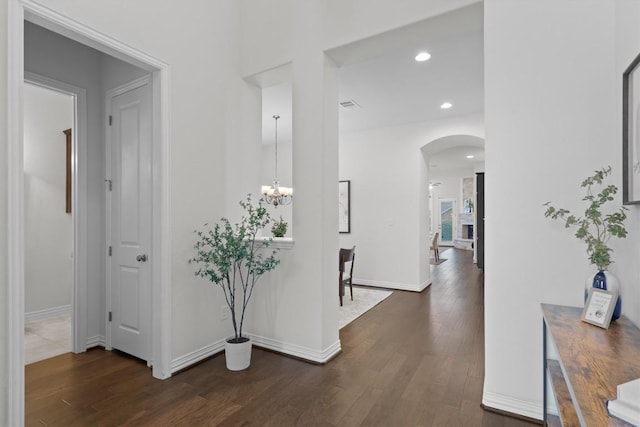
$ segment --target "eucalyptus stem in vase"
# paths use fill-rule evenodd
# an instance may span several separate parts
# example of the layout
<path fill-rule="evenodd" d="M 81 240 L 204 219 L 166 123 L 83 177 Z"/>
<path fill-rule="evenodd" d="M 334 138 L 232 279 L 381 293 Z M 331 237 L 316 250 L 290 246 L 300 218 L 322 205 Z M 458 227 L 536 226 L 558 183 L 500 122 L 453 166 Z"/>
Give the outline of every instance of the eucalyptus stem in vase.
<path fill-rule="evenodd" d="M 575 216 L 567 209 L 554 207 L 550 202 L 545 203 L 546 208 L 545 217 L 563 220 L 566 228 L 576 227 L 575 236 L 587 244 L 586 250 L 590 263 L 596 266 L 598 271 L 595 275 L 590 276 L 591 286 L 606 290 L 615 290 L 619 292 L 619 285 L 616 279 L 607 271 L 609 266 L 613 261 L 611 257 L 613 250 L 607 245 L 612 237 L 624 238 L 628 235 L 624 223 L 627 217 L 626 208 L 622 206 L 608 213 L 603 213 L 603 207 L 613 201 L 618 189 L 616 185 L 603 183 L 613 170 L 609 166 L 600 170 L 596 170 L 592 176 L 588 177 L 581 183 L 581 187 L 586 189 L 586 195 L 581 199 L 588 203 L 583 216 Z M 616 320 L 621 314 L 621 299 L 619 295 L 612 320 Z"/>

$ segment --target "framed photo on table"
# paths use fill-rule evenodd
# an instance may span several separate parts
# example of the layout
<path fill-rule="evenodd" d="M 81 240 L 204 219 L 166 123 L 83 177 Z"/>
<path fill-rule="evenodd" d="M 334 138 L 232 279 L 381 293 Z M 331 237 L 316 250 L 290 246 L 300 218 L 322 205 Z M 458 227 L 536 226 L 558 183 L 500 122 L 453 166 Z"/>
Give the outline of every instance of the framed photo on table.
<path fill-rule="evenodd" d="M 339 223 L 338 222 L 339 229 L 339 233 L 350 233 L 350 180 L 344 180 L 339 182 L 338 190 L 339 198 L 339 209 L 338 213 Z"/>
<path fill-rule="evenodd" d="M 588 296 L 582 315 L 582 321 L 598 326 L 605 329 L 608 329 L 618 297 L 617 291 L 607 291 L 596 288 L 590 288 Z"/>
<path fill-rule="evenodd" d="M 623 183 L 622 187 L 623 191 L 623 204 L 640 204 L 640 55 L 638 55 L 623 73 Z"/>

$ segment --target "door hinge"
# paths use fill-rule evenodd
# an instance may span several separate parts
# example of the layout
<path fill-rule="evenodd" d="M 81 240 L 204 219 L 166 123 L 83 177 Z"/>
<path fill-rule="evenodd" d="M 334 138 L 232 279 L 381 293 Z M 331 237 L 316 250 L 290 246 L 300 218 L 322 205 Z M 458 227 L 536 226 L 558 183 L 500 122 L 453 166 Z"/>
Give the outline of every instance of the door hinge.
<path fill-rule="evenodd" d="M 112 180 L 110 179 L 106 179 L 104 180 L 108 185 L 108 191 L 112 191 Z"/>
<path fill-rule="evenodd" d="M 112 246 L 109 246 L 108 249 L 108 256 L 112 256 Z"/>
<path fill-rule="evenodd" d="M 112 126 L 113 118 L 113 116 L 111 115 L 109 115 L 109 120 L 108 118 L 109 124 L 109 126 Z"/>
<path fill-rule="evenodd" d="M 108 321 L 111 322 L 112 320 L 112 313 L 113 312 L 109 311 L 108 316 Z"/>

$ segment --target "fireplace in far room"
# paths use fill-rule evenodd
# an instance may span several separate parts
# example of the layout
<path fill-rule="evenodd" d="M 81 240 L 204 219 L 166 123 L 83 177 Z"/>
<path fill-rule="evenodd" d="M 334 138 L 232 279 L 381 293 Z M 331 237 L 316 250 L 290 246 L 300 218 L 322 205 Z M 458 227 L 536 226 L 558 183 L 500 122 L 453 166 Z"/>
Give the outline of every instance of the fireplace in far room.
<path fill-rule="evenodd" d="M 473 240 L 474 236 L 474 225 L 472 224 L 462 224 L 461 237 L 461 239 L 469 240 Z"/>

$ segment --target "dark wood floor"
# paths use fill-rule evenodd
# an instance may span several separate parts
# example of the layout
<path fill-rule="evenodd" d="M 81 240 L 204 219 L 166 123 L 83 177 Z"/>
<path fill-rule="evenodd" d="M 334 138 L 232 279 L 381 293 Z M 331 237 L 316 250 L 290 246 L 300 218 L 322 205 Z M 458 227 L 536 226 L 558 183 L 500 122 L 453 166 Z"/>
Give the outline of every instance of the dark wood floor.
<path fill-rule="evenodd" d="M 67 354 L 26 366 L 26 425 L 31 426 L 93 426 L 142 425 L 163 426 L 237 425 L 408 426 L 528 426 L 533 424 L 485 411 L 480 408 L 483 379 L 483 276 L 472 263 L 471 252 L 449 249 L 441 254 L 447 261 L 432 268 L 433 285 L 421 293 L 395 291 L 392 296 L 340 331 L 343 353 L 322 367 L 254 348 L 251 367 L 244 372 L 226 371 L 223 355 L 216 356 L 165 381 L 153 379 L 145 364 L 117 353 L 96 349 L 80 355 Z"/>

